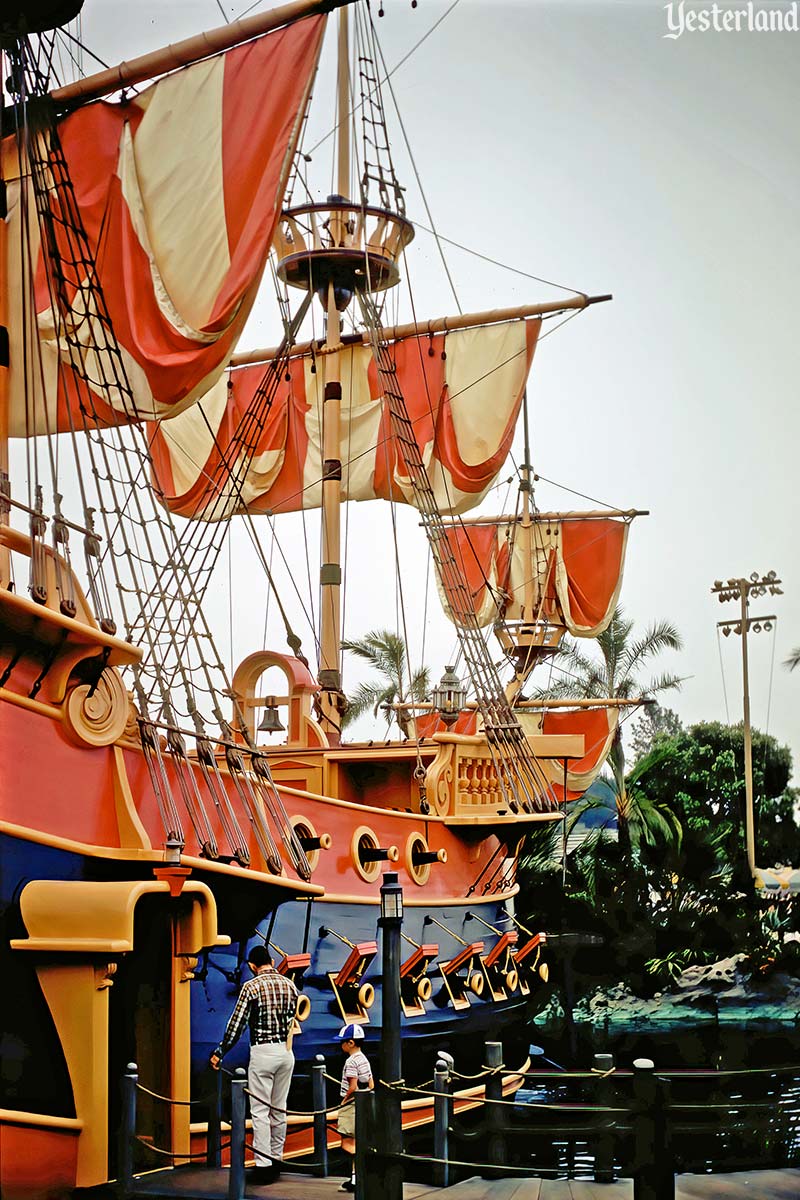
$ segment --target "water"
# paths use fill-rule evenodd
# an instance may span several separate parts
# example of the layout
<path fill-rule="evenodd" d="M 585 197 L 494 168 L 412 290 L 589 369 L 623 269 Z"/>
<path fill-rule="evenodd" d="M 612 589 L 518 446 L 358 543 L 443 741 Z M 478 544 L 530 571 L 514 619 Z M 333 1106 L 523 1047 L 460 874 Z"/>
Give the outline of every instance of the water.
<path fill-rule="evenodd" d="M 589 1069 L 594 1052 L 612 1052 L 618 1069 L 629 1069 L 636 1058 L 650 1058 L 662 1071 L 713 1070 L 738 1072 L 711 1080 L 680 1076 L 671 1078 L 671 1104 L 676 1107 L 672 1115 L 675 1162 L 677 1172 L 727 1171 L 800 1165 L 800 1030 L 794 1025 L 721 1026 L 709 1024 L 694 1028 L 651 1033 L 639 1031 L 610 1036 L 599 1046 L 595 1032 L 579 1028 L 578 1070 Z M 596 1140 L 593 1130 L 604 1118 L 582 1110 L 522 1109 L 513 1110 L 516 1130 L 510 1137 L 509 1150 L 513 1162 L 559 1175 L 592 1177 Z M 630 1080 L 609 1080 L 607 1098 L 600 1100 L 596 1081 L 551 1078 L 537 1082 L 518 1094 L 519 1102 L 625 1106 L 631 1098 Z M 629 1173 L 633 1143 L 627 1115 L 612 1118 L 620 1127 L 613 1137 L 615 1174 Z M 557 1038 L 543 1039 L 536 1037 L 548 1058 L 565 1065 L 570 1062 L 568 1046 Z M 570 1125 L 570 1133 L 558 1133 L 558 1126 Z M 794 1068 L 785 1074 L 774 1069 L 781 1067 Z"/>

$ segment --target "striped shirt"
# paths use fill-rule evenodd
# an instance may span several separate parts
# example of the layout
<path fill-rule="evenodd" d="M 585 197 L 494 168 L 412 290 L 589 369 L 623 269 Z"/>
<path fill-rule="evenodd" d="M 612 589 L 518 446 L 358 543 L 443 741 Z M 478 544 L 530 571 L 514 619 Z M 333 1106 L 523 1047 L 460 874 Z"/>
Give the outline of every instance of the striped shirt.
<path fill-rule="evenodd" d="M 245 1025 L 249 1023 L 251 1045 L 270 1043 L 286 1043 L 297 1010 L 298 990 L 293 982 L 270 967 L 246 982 L 242 988 L 219 1047 L 216 1053 L 221 1057 L 234 1045 L 244 1031 Z"/>
<path fill-rule="evenodd" d="M 358 1050 L 346 1058 L 341 1081 L 340 1096 L 344 1097 L 348 1090 L 350 1079 L 356 1078 L 356 1088 L 359 1082 L 368 1083 L 372 1077 L 372 1071 L 368 1060 L 362 1051 Z"/>

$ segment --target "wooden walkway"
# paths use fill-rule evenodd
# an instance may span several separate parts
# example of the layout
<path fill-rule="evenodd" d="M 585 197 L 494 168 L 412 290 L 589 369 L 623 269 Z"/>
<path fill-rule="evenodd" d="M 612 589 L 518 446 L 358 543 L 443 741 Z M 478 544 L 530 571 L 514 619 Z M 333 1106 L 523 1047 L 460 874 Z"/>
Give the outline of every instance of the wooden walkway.
<path fill-rule="evenodd" d="M 633 1200 L 633 1183 L 629 1179 L 603 1184 L 585 1181 L 522 1179 L 487 1180 L 472 1178 L 445 1189 L 410 1183 L 404 1184 L 404 1200 L 561 1200 Z M 800 1196 L 800 1169 L 743 1172 L 721 1175 L 679 1175 L 676 1182 L 677 1200 L 795 1200 Z M 135 1195 L 160 1200 L 227 1200 L 228 1171 L 188 1167 L 169 1172 L 159 1172 L 138 1179 Z M 253 1200 L 343 1200 L 347 1193 L 339 1193 L 341 1177 L 322 1179 L 287 1173 L 270 1186 L 248 1185 L 246 1195 Z"/>

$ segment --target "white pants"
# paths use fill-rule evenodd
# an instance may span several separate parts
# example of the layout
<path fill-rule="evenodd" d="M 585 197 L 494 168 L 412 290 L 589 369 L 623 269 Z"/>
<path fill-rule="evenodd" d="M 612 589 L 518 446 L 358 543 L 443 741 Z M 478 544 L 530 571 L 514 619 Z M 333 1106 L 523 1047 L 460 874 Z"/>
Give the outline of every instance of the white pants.
<path fill-rule="evenodd" d="M 255 1163 L 256 1167 L 270 1167 L 272 1160 L 281 1161 L 286 1135 L 287 1121 L 285 1112 L 295 1059 L 293 1053 L 283 1044 L 258 1044 L 251 1047 L 248 1074 L 248 1085 L 252 1122 Z"/>

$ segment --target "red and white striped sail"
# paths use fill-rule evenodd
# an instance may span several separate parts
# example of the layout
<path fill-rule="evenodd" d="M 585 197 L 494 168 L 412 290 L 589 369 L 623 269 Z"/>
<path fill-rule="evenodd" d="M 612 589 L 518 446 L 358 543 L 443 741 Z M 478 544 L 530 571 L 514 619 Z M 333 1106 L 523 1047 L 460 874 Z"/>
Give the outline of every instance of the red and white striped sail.
<path fill-rule="evenodd" d="M 320 506 L 322 491 L 322 410 L 327 365 L 333 356 L 307 354 L 292 360 L 271 404 L 259 417 L 257 443 L 243 462 L 238 434 L 252 412 L 265 369 L 264 364 L 234 369 L 196 407 L 151 427 L 150 440 L 158 485 L 171 509 L 187 517 L 219 520 L 241 510 L 285 512 Z M 508 455 L 541 320 L 512 321 L 433 335 L 420 333 L 391 343 L 399 383 L 439 509 L 452 514 L 465 512 L 483 499 Z M 412 504 L 413 492 L 401 446 L 392 431 L 389 411 L 370 346 L 357 344 L 335 352 L 342 388 L 340 445 L 343 500 L 385 499 Z"/>
<path fill-rule="evenodd" d="M 472 604 L 472 612 L 482 628 L 499 620 L 535 622 L 544 621 L 565 626 L 573 636 L 595 637 L 608 627 L 620 594 L 629 522 L 612 518 L 583 518 L 577 514 L 550 520 L 534 519 L 527 528 L 517 521 L 502 520 L 478 525 L 455 525 L 447 531 L 451 549 Z M 463 623 L 464 592 L 452 596 L 443 580 L 439 579 L 439 590 L 445 612 L 454 623 Z"/>
<path fill-rule="evenodd" d="M 77 379 L 57 328 L 66 326 L 85 347 L 85 366 L 89 379 L 115 372 L 96 311 L 86 312 L 77 285 L 86 268 L 67 281 L 54 316 L 43 255 L 68 258 L 65 234 L 57 227 L 55 252 L 41 244 L 28 158 L 11 135 L 2 142 L 3 176 L 8 183 L 9 214 L 5 229 L 4 296 L 0 296 L 10 327 L 9 432 L 18 438 L 82 426 L 81 403 L 106 423 L 122 423 L 180 412 L 211 387 L 225 367 L 249 313 L 268 254 L 320 48 L 325 17 L 311 17 L 166 76 L 125 104 L 94 103 L 58 121 L 58 130 L 80 215 L 133 393 L 133 408 L 120 387 L 89 396 Z M 26 237 L 29 241 L 35 299 L 31 306 Z M 42 371 L 32 348 L 37 339 L 41 346 Z"/>

